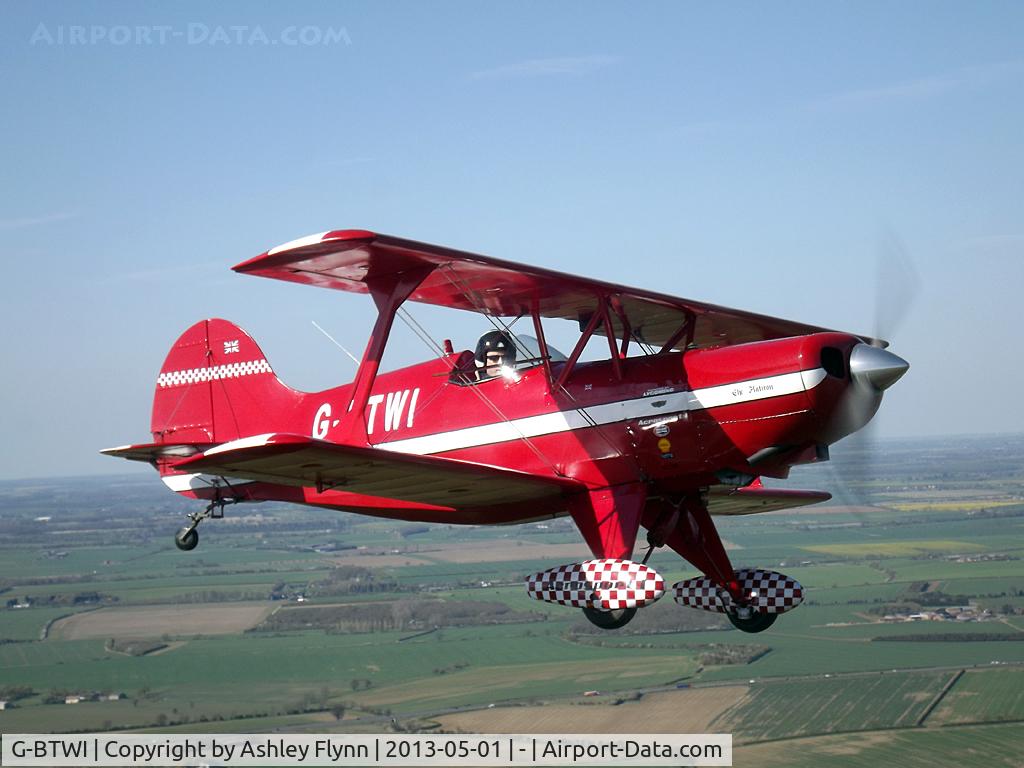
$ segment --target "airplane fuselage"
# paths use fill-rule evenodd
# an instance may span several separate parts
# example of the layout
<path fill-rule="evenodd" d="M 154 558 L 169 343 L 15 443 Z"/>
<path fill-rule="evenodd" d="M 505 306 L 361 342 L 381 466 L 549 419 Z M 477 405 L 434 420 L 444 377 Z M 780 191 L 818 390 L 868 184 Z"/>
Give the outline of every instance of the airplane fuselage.
<path fill-rule="evenodd" d="M 364 415 L 367 437 L 372 447 L 401 453 L 436 456 L 551 476 L 570 477 L 595 488 L 642 481 L 651 495 L 676 494 L 721 483 L 740 484 L 759 475 L 786 477 L 791 465 L 817 460 L 830 440 L 829 418 L 849 381 L 848 368 L 823 365 L 823 349 L 835 349 L 844 360 L 860 339 L 845 334 L 821 333 L 806 336 L 645 356 L 577 364 L 563 388 L 552 391 L 546 371 L 540 364 L 484 381 L 457 372 L 458 354 L 377 375 Z M 561 508 L 506 508 L 502 504 L 462 510 L 327 490 L 249 482 L 235 485 L 252 500 L 273 499 L 349 509 L 366 514 L 453 523 L 507 523 L 565 513 Z M 303 434 L 327 441 L 345 442 L 341 431 L 352 394 L 352 383 L 317 393 L 299 393 L 271 409 L 254 402 L 237 411 L 232 433 L 220 423 L 217 441 L 239 439 L 261 431 Z M 182 478 L 171 473 L 164 478 L 173 489 L 182 490 Z M 556 381 L 563 363 L 553 362 L 550 376 Z M 205 498 L 208 490 L 197 482 L 194 495 Z"/>

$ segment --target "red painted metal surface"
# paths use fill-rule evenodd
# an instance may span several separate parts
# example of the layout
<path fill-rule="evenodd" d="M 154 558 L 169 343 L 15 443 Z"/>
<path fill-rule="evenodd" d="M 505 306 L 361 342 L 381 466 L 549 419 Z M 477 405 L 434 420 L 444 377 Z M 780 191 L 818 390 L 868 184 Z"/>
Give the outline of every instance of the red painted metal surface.
<path fill-rule="evenodd" d="M 335 230 L 286 244 L 233 267 L 238 272 L 344 291 L 367 292 L 366 274 L 387 272 L 395 259 L 435 266 L 435 271 L 412 295 L 410 300 L 502 316 L 528 315 L 535 304 L 543 317 L 577 319 L 582 312 L 593 312 L 595 295 L 619 297 L 633 324 L 649 343 L 659 345 L 671 337 L 685 319 L 692 315 L 697 321 L 693 340 L 702 345 L 717 343 L 738 343 L 822 332 L 823 328 L 645 290 L 631 288 L 486 256 L 363 230 Z"/>
<path fill-rule="evenodd" d="M 591 280 L 359 230 L 339 230 L 288 244 L 235 267 L 237 271 L 331 288 L 370 293 L 379 313 L 354 382 L 321 392 L 302 393 L 283 385 L 250 335 L 225 319 L 196 322 L 175 342 L 158 376 L 151 426 L 154 443 L 111 451 L 117 456 L 154 461 L 170 487 L 195 498 L 273 499 L 403 519 L 469 524 L 508 523 L 570 513 L 596 558 L 631 558 L 642 526 L 738 598 L 733 568 L 707 509 L 706 490 L 721 483 L 743 484 L 758 476 L 786 477 L 792 465 L 814 460 L 837 435 L 832 417 L 851 384 L 848 372 L 825 371 L 823 350 L 832 349 L 847 357 L 862 337 Z M 267 482 L 290 434 L 296 443 L 334 444 L 367 450 L 381 473 L 412 465 L 436 481 L 451 460 L 550 479 L 557 491 L 526 503 L 495 501 L 464 503 L 441 482 L 437 497 L 399 499 L 344 490 L 343 484 Z M 501 315 L 531 314 L 544 359 L 509 376 L 476 382 L 471 352 L 452 351 L 444 357 L 386 373 L 378 369 L 396 311 L 406 299 Z M 578 321 L 584 337 L 568 361 L 548 360 L 540 318 L 564 317 Z M 233 478 L 203 476 L 196 468 L 229 466 L 187 456 L 190 445 L 196 453 L 258 463 L 261 472 Z M 591 332 L 608 336 L 608 360 L 578 363 L 579 352 Z M 660 350 L 656 355 L 626 357 L 634 339 Z M 730 496 L 730 514 L 740 514 L 751 493 Z M 277 449 L 254 437 L 275 432 Z M 355 471 L 348 451 L 345 469 Z M 423 456 L 418 463 L 400 457 Z"/>

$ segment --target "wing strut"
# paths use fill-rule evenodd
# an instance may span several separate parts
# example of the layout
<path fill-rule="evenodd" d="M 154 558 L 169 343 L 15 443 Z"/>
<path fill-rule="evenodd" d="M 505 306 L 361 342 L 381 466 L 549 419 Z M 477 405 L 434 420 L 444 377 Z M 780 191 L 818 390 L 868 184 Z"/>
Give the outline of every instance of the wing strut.
<path fill-rule="evenodd" d="M 365 411 L 397 310 L 433 270 L 435 265 L 417 265 L 410 269 L 377 275 L 367 275 L 365 282 L 378 310 L 378 317 L 372 330 L 354 382 L 352 398 L 341 429 L 341 442 L 359 445 L 369 444 L 366 428 Z"/>
<path fill-rule="evenodd" d="M 562 369 L 555 384 L 557 388 L 564 389 L 567 381 L 586 345 L 593 334 L 601 318 L 600 313 L 594 312 L 590 316 L 586 326 L 581 335 L 569 358 Z"/>
<path fill-rule="evenodd" d="M 550 356 L 542 323 L 538 301 L 534 299 L 531 311 L 535 334 L 538 341 L 539 353 L 541 358 L 549 388 L 552 392 L 554 388 L 554 381 L 552 375 Z"/>
<path fill-rule="evenodd" d="M 615 336 L 614 328 L 612 324 L 608 306 L 608 299 L 604 296 L 598 295 L 598 302 L 600 315 L 603 323 L 608 344 L 614 373 L 617 380 L 621 382 L 623 378 L 622 364 L 620 358 Z"/>
<path fill-rule="evenodd" d="M 677 329 L 663 345 L 658 354 L 665 354 L 673 351 L 682 340 L 685 334 L 686 340 L 683 349 L 688 348 L 693 341 L 696 322 L 695 316 L 691 311 L 687 311 L 684 319 Z"/>

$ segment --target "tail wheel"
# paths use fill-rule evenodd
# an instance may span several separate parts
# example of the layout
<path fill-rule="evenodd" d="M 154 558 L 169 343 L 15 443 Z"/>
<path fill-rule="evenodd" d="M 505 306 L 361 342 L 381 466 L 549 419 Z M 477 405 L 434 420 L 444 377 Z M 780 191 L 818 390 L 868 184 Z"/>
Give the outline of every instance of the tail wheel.
<path fill-rule="evenodd" d="M 593 608 L 585 607 L 583 609 L 584 616 L 593 624 L 601 629 L 610 630 L 622 628 L 631 621 L 637 612 L 637 607 L 605 611 L 601 611 Z"/>
<path fill-rule="evenodd" d="M 738 629 L 744 632 L 751 633 L 759 633 L 769 628 L 775 621 L 778 615 L 774 613 L 759 613 L 754 611 L 747 617 L 741 617 L 734 613 L 727 613 L 728 618 L 733 625 Z"/>
<path fill-rule="evenodd" d="M 190 551 L 196 548 L 199 539 L 197 530 L 194 528 L 182 528 L 175 537 L 175 544 L 181 550 L 186 551 Z"/>

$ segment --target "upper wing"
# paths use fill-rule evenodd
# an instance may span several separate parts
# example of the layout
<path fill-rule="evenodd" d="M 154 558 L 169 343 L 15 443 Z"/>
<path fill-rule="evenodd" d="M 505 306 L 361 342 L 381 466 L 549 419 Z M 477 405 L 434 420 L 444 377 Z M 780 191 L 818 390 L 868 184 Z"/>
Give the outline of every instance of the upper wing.
<path fill-rule="evenodd" d="M 819 491 L 766 488 L 758 482 L 750 486 L 732 489 L 714 485 L 708 492 L 708 510 L 713 515 L 742 515 L 773 511 L 819 503 L 831 499 L 831 494 Z"/>
<path fill-rule="evenodd" d="M 435 267 L 409 299 L 416 301 L 501 316 L 529 315 L 535 305 L 542 317 L 583 321 L 595 311 L 597 295 L 619 302 L 637 339 L 659 347 L 670 341 L 689 316 L 695 319 L 692 341 L 699 345 L 727 345 L 815 333 L 827 329 L 763 315 L 656 293 L 362 230 L 336 230 L 292 241 L 234 267 L 239 272 L 346 291 L 367 292 L 366 278 L 426 266 Z M 681 349 L 690 339 L 683 337 L 672 344 Z M 616 314 L 612 319 L 615 326 L 621 325 Z"/>
<path fill-rule="evenodd" d="M 240 439 L 210 448 L 204 453 L 176 464 L 174 468 L 302 487 L 314 487 L 456 508 L 464 508 L 532 502 L 586 489 L 584 485 L 568 479 L 540 477 L 521 472 L 449 459 L 401 454 L 379 449 L 336 444 L 300 435 L 278 433 Z"/>

